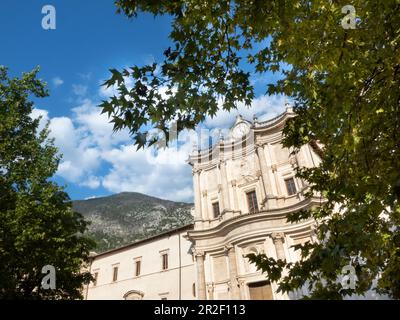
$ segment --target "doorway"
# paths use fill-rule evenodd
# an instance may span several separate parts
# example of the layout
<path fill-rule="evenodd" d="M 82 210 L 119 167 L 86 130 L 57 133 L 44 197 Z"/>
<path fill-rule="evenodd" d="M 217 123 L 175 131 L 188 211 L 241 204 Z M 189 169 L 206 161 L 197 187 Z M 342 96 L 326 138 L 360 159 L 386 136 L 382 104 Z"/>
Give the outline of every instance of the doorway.
<path fill-rule="evenodd" d="M 273 295 L 271 285 L 269 281 L 259 281 L 261 282 L 250 283 L 248 284 L 250 296 L 251 301 L 252 300 L 273 300 Z"/>

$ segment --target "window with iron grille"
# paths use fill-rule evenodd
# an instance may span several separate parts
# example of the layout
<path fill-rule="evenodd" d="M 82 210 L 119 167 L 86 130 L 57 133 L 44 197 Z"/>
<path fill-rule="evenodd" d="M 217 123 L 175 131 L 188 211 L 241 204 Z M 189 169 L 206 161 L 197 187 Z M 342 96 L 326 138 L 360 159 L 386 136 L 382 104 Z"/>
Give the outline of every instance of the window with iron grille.
<path fill-rule="evenodd" d="M 162 254 L 162 270 L 167 270 L 168 268 L 168 254 Z"/>
<path fill-rule="evenodd" d="M 114 267 L 113 268 L 113 282 L 117 281 L 118 277 L 118 267 L 116 266 Z"/>
<path fill-rule="evenodd" d="M 135 263 L 135 275 L 136 277 L 140 276 L 141 272 L 141 260 L 137 260 Z"/>
<path fill-rule="evenodd" d="M 251 192 L 246 193 L 248 203 L 249 211 L 250 213 L 254 213 L 259 211 L 258 206 L 256 193 L 255 191 L 251 191 Z"/>
<path fill-rule="evenodd" d="M 219 217 L 220 213 L 219 203 L 217 202 L 216 202 L 212 204 L 213 211 L 213 215 L 215 219 L 216 218 Z"/>
<path fill-rule="evenodd" d="M 296 189 L 295 183 L 293 178 L 288 178 L 290 179 L 286 179 L 285 182 L 288 194 L 288 195 L 292 195 L 296 194 L 297 190 Z"/>

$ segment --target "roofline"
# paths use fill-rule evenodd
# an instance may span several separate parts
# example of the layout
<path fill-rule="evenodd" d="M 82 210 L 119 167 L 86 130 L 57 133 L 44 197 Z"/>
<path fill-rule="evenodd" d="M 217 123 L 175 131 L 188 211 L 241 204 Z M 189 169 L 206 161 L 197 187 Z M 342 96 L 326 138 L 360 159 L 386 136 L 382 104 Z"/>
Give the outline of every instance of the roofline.
<path fill-rule="evenodd" d="M 194 228 L 194 223 L 190 223 L 181 227 L 167 231 L 158 234 L 129 244 L 124 246 L 109 250 L 92 256 L 90 259 L 94 260 L 99 257 L 114 253 L 135 247 L 144 243 L 152 241 L 156 239 L 165 237 L 166 236 L 181 232 L 181 231 L 190 230 Z"/>
<path fill-rule="evenodd" d="M 292 107 L 288 106 L 285 111 L 276 116 L 276 117 L 259 122 L 260 121 L 255 121 L 251 122 L 245 119 L 242 119 L 250 124 L 252 130 L 256 133 L 267 130 L 272 129 L 280 125 L 285 124 L 287 120 L 296 116 L 296 113 L 294 112 Z M 238 145 L 242 143 L 243 139 L 241 140 L 220 140 L 213 145 L 207 148 L 201 149 L 196 150 L 191 153 L 186 161 L 189 165 L 193 166 L 194 162 L 198 162 L 195 160 L 205 157 L 207 157 L 214 152 L 215 149 L 219 149 L 223 151 L 225 146 Z M 249 136 L 245 136 L 243 140 L 248 140 Z"/>

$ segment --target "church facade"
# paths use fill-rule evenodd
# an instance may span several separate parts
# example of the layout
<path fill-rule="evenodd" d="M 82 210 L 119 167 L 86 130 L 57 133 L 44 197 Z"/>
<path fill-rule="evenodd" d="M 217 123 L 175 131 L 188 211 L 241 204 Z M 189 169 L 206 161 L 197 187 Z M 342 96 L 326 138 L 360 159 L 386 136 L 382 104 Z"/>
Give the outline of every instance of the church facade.
<path fill-rule="evenodd" d="M 194 224 L 120 248 L 94 256 L 89 268 L 96 280 L 85 288 L 85 299 L 205 299 L 209 300 L 230 299 L 294 299 L 300 297 L 295 294 L 290 296 L 277 293 L 276 284 L 269 281 L 245 256 L 250 253 L 264 253 L 268 256 L 292 262 L 298 261 L 299 255 L 291 246 L 309 241 L 315 241 L 312 220 L 290 225 L 285 217 L 292 212 L 317 206 L 322 202 L 319 196 L 306 199 L 307 184 L 295 176 L 296 167 L 310 167 L 318 165 L 320 158 L 310 145 L 304 145 L 296 155 L 282 146 L 282 131 L 286 121 L 295 115 L 289 106 L 284 113 L 273 119 L 261 122 L 256 119 L 252 122 L 238 117 L 228 137 L 222 138 L 207 150 L 195 150 L 189 157 L 188 163 L 193 167 L 194 207 L 192 211 Z"/>

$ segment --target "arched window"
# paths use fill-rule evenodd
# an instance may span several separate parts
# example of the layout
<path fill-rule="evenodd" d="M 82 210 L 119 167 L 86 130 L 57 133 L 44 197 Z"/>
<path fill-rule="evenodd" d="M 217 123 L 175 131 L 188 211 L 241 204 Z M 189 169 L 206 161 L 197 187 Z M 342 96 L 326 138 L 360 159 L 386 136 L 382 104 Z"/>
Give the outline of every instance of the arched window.
<path fill-rule="evenodd" d="M 140 291 L 135 290 L 131 290 L 124 294 L 123 298 L 126 300 L 142 300 L 144 295 L 144 293 Z"/>
<path fill-rule="evenodd" d="M 255 264 L 254 263 L 250 263 L 249 259 L 245 259 L 245 271 L 248 273 L 253 273 L 257 272 L 257 268 Z M 262 250 L 256 246 L 251 246 L 245 250 L 245 255 L 250 254 L 254 254 L 256 255 L 260 254 Z"/>

